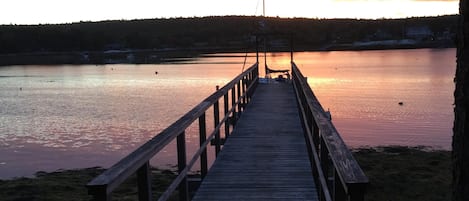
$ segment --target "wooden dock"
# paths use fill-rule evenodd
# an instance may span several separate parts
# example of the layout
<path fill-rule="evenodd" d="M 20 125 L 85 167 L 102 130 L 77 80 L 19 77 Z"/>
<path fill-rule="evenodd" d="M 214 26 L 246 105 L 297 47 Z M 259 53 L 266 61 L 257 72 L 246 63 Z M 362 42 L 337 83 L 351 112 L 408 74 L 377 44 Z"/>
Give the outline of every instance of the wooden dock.
<path fill-rule="evenodd" d="M 171 125 L 87 184 L 88 191 L 94 201 L 111 201 L 113 192 L 126 180 L 133 175 L 137 175 L 138 201 L 171 200 L 177 191 L 180 201 L 197 200 L 307 200 L 334 201 L 363 201 L 368 179 L 343 141 L 335 127 L 315 96 L 303 75 L 292 60 L 291 78 L 283 83 L 259 83 L 258 63 L 256 63 L 219 89 Z M 153 195 L 150 160 L 173 141 L 177 144 L 178 175 L 161 195 Z M 198 124 L 199 149 L 189 156 L 186 147 L 186 130 L 193 124 Z M 191 171 L 196 165 L 200 165 L 201 175 L 201 183 L 193 198 L 190 186 L 189 178 Z M 209 170 L 207 159 L 207 147 L 215 145 L 215 154 L 217 158 Z M 213 118 L 213 127 L 207 124 L 207 118 Z"/>
<path fill-rule="evenodd" d="M 310 163 L 308 158 L 308 154 L 293 87 L 291 83 L 270 83 L 268 84 L 259 84 L 251 101 L 239 120 L 232 134 L 227 140 L 223 148 L 197 192 L 193 200 L 199 201 L 220 200 L 318 200 Z"/>

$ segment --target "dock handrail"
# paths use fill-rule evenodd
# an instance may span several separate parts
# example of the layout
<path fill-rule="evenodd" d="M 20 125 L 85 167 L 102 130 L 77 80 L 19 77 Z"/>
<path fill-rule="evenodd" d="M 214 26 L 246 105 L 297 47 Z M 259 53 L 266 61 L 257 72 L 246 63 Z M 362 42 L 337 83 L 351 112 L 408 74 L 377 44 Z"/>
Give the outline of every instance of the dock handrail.
<path fill-rule="evenodd" d="M 350 151 L 340 136 L 334 125 L 332 124 L 330 116 L 325 112 L 317 98 L 315 96 L 307 82 L 307 80 L 302 74 L 294 62 L 292 62 L 292 77 L 301 117 L 309 154 L 314 177 L 318 188 L 320 200 L 330 201 L 363 201 L 366 188 L 369 181 Z"/>
<path fill-rule="evenodd" d="M 245 105 L 249 102 L 258 82 L 258 62 L 246 70 L 220 89 L 215 92 L 200 103 L 174 123 L 111 167 L 88 183 L 87 186 L 89 194 L 93 196 L 93 200 L 100 201 L 107 201 L 111 200 L 111 194 L 119 185 L 133 174 L 137 173 L 138 197 L 140 201 L 147 201 L 152 199 L 151 182 L 150 159 L 174 140 L 177 139 L 178 170 L 179 174 L 159 199 L 159 200 L 167 200 L 178 187 L 180 200 L 187 200 L 189 195 L 187 177 L 190 170 L 200 157 L 201 173 L 202 180 L 208 172 L 207 161 L 207 147 L 214 139 L 216 155 L 220 151 L 221 147 L 220 130 L 224 124 L 226 138 L 230 133 L 230 123 L 234 123 L 237 120 L 244 109 Z M 188 163 L 186 158 L 185 137 L 185 131 L 195 120 L 199 120 L 199 127 L 200 147 Z M 206 136 L 207 130 L 205 115 L 207 110 L 213 106 L 214 116 L 214 128 L 210 135 Z M 223 97 L 224 106 L 223 117 L 220 121 L 219 100 Z M 229 101 L 232 107 L 229 110 Z M 228 100 L 231 96 L 231 102 Z"/>

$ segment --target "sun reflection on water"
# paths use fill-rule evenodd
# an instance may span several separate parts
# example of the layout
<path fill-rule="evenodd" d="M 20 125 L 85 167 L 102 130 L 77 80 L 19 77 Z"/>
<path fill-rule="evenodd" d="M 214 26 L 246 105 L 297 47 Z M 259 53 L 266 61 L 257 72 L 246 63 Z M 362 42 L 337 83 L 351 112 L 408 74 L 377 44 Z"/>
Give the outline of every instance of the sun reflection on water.
<path fill-rule="evenodd" d="M 201 58 L 199 63 L 152 65 L 14 66 L 0 68 L 0 174 L 0 178 L 30 175 L 38 170 L 55 170 L 59 168 L 75 168 L 95 166 L 109 166 L 160 132 L 213 92 L 217 85 L 222 86 L 241 72 L 245 54 L 228 54 L 229 58 L 213 55 Z M 454 58 L 455 50 L 434 51 L 423 49 L 417 50 L 316 52 L 295 53 L 295 60 L 324 108 L 331 110 L 333 122 L 349 146 L 371 146 L 392 144 L 409 145 L 425 145 L 448 149 L 451 141 L 453 76 L 455 67 Z M 276 69 L 286 69 L 290 63 L 290 55 L 286 52 L 268 56 L 269 67 Z M 162 165 L 174 163 L 174 146 L 171 145 L 155 158 L 151 163 Z M 193 150 L 198 143 L 197 127 L 187 129 L 187 138 L 189 149 Z M 248 65 L 255 61 L 254 54 L 249 54 Z M 208 118 L 207 127 L 214 123 Z"/>

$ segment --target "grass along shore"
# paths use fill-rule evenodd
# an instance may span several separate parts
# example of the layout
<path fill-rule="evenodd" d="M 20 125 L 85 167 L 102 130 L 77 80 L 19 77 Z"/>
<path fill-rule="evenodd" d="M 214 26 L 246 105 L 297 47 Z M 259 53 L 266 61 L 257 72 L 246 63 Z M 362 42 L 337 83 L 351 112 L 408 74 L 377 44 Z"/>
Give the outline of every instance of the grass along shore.
<path fill-rule="evenodd" d="M 451 199 L 451 151 L 427 150 L 422 147 L 376 147 L 374 148 L 363 148 L 354 150 L 354 155 L 370 180 L 370 184 L 367 189 L 366 200 L 371 201 L 416 201 L 420 200 L 431 201 L 444 201 Z M 90 200 L 85 184 L 105 170 L 101 168 L 95 167 L 86 169 L 72 170 L 62 170 L 50 173 L 44 172 L 38 172 L 34 178 L 17 178 L 9 180 L 0 180 L 0 200 L 9 201 L 35 201 Z M 155 197 L 159 196 L 176 176 L 173 171 L 152 169 L 153 176 L 152 187 Z M 114 200 L 124 201 L 137 200 L 136 178 L 131 178 L 113 194 Z"/>
<path fill-rule="evenodd" d="M 104 168 L 95 167 L 91 168 L 70 170 L 61 170 L 54 172 L 37 172 L 34 178 L 17 178 L 9 180 L 0 180 L 0 200 L 5 201 L 82 201 L 91 200 L 91 196 L 87 195 L 87 190 L 85 186 L 89 181 L 103 172 Z M 152 191 L 155 199 L 165 191 L 176 175 L 173 171 L 167 170 L 152 169 Z M 137 178 L 133 176 L 123 183 L 113 194 L 113 200 L 120 201 L 129 201 L 138 200 L 137 195 Z M 175 195 L 172 200 L 177 200 Z"/>
<path fill-rule="evenodd" d="M 366 200 L 371 201 L 445 201 L 451 200 L 451 184 L 452 180 L 451 163 L 451 151 L 432 150 L 428 150 L 424 147 L 377 147 L 373 148 L 361 149 L 355 150 L 354 155 L 367 176 L 369 177 L 370 184 L 367 188 Z"/>

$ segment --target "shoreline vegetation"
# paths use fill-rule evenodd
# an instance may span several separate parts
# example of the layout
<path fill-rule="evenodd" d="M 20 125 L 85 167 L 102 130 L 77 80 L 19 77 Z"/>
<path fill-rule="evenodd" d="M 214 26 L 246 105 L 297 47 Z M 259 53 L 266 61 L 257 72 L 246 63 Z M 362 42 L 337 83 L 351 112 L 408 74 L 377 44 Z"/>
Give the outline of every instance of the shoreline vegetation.
<path fill-rule="evenodd" d="M 400 19 L 380 19 L 376 20 L 356 19 L 328 19 L 284 18 L 249 16 L 224 16 L 181 18 L 87 22 L 64 24 L 22 25 L 0 25 L 0 66 L 10 65 L 49 64 L 102 64 L 125 63 L 143 64 L 172 62 L 182 58 L 196 57 L 206 53 L 255 52 L 255 34 L 265 32 L 275 34 L 266 42 L 268 51 L 290 51 L 289 42 L 291 36 L 295 51 L 375 50 L 388 49 L 443 48 L 454 48 L 457 23 L 457 15 L 448 15 L 435 17 L 419 17 Z M 266 27 L 261 31 L 260 26 Z"/>
<path fill-rule="evenodd" d="M 4 201 L 76 201 L 91 200 L 92 197 L 88 195 L 87 188 L 84 186 L 95 177 L 106 170 L 98 166 L 90 168 L 69 170 L 58 170 L 54 172 L 37 172 L 34 177 L 28 178 L 24 177 L 20 178 L 15 178 L 8 180 L 0 180 L 0 199 Z M 163 170 L 152 168 L 152 192 L 155 199 L 163 193 L 177 175 L 176 171 L 168 170 Z M 113 192 L 113 200 L 122 201 L 129 201 L 138 200 L 137 181 L 136 175 L 126 181 Z M 170 200 L 177 200 L 177 195 L 174 195 Z"/>
<path fill-rule="evenodd" d="M 370 201 L 389 201 L 393 200 L 408 201 L 442 201 L 451 200 L 451 151 L 433 150 L 422 147 L 409 147 L 392 146 L 388 147 L 379 147 L 355 149 L 353 153 L 362 168 L 371 181 L 368 187 L 365 200 Z M 6 201 L 15 201 L 26 200 L 39 201 L 46 200 L 50 201 L 71 200 L 90 200 L 84 185 L 105 170 L 103 168 L 96 167 L 76 170 L 60 170 L 56 172 L 37 172 L 34 178 L 16 178 L 8 180 L 0 180 L 0 197 Z M 175 177 L 177 173 L 172 170 L 152 169 L 153 176 L 152 187 L 155 196 L 160 195 Z M 124 201 L 136 200 L 136 178 L 131 178 L 113 194 L 115 200 Z M 177 194 L 172 198 L 177 201 Z"/>

